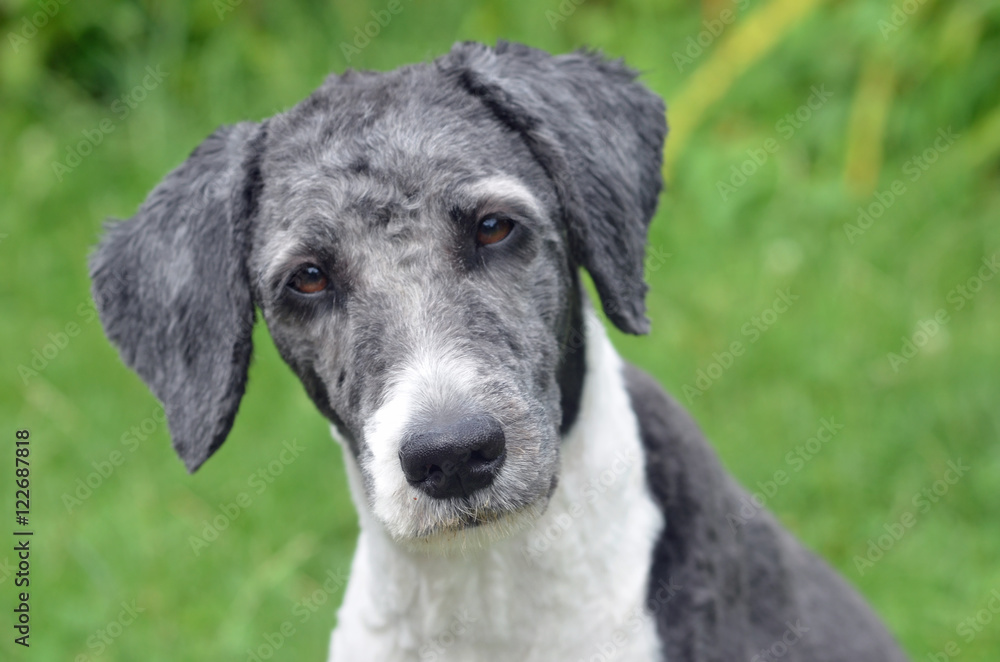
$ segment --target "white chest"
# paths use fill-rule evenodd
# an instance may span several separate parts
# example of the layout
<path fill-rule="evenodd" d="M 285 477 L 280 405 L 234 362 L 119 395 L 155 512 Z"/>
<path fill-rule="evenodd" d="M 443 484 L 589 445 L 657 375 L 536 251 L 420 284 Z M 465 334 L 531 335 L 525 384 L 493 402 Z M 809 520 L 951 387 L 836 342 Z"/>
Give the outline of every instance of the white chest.
<path fill-rule="evenodd" d="M 645 605 L 653 546 L 663 527 L 662 516 L 646 489 L 644 460 L 636 422 L 621 375 L 621 362 L 596 320 L 589 326 L 588 371 L 578 422 L 563 443 L 559 484 L 544 515 L 531 527 L 484 549 L 457 556 L 431 556 L 407 551 L 397 546 L 365 512 L 361 513 L 362 529 L 346 594 L 331 643 L 331 660 L 498 662 L 585 661 L 651 662 L 659 659 L 659 641 Z M 352 475 L 352 490 L 360 489 L 357 475 Z"/>

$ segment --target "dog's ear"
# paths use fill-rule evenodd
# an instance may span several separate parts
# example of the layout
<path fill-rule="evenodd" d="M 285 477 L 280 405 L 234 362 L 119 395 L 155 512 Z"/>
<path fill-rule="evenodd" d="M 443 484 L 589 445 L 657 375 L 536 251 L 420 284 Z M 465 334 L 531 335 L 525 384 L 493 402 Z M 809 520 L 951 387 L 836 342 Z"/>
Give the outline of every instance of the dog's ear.
<path fill-rule="evenodd" d="M 244 391 L 251 352 L 254 309 L 246 265 L 250 239 L 250 222 L 260 184 L 259 165 L 267 125 L 245 123 L 218 129 L 153 190 L 132 219 L 111 225 L 89 263 L 94 297 L 107 337 L 117 346 L 125 363 L 137 372 L 164 406 L 174 447 L 192 473 L 222 444 L 229 432 Z"/>
<path fill-rule="evenodd" d="M 566 219 L 571 250 L 575 261 L 590 271 L 607 316 L 623 331 L 636 334 L 648 332 L 649 324 L 645 316 L 644 256 L 647 231 L 662 187 L 661 166 L 666 129 L 665 108 L 661 99 L 635 80 L 637 75 L 620 61 L 609 61 L 594 53 L 582 52 L 556 56 L 519 44 L 499 42 L 495 49 L 471 42 L 456 45 L 449 55 L 439 60 L 439 68 L 456 76 L 459 84 L 482 100 L 502 123 L 521 134 L 532 152 L 554 181 Z"/>

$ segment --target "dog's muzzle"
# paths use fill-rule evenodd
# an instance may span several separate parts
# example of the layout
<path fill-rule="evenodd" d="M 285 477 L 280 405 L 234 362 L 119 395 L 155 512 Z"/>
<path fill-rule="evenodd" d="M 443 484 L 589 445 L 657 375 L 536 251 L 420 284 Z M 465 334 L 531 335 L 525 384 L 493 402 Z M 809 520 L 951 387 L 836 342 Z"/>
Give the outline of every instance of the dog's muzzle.
<path fill-rule="evenodd" d="M 433 498 L 466 497 L 490 485 L 502 466 L 506 456 L 504 432 L 499 422 L 490 415 L 463 418 L 454 422 L 430 425 L 407 435 L 400 447 L 399 457 L 403 472 L 409 483 Z"/>

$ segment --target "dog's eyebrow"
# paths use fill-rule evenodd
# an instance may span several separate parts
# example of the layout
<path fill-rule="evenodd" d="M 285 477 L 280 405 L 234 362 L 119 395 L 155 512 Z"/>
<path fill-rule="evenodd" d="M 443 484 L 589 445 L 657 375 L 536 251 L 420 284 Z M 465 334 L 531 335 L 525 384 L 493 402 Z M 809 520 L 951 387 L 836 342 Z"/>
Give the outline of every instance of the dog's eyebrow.
<path fill-rule="evenodd" d="M 534 217 L 541 217 L 544 213 L 539 201 L 519 179 L 508 175 L 497 175 L 475 181 L 464 186 L 462 190 L 463 194 L 480 202 L 485 202 L 487 207 L 491 204 L 519 207 Z"/>
<path fill-rule="evenodd" d="M 267 246 L 269 254 L 263 262 L 263 269 L 258 279 L 259 283 L 274 286 L 275 280 L 284 268 L 299 258 L 314 255 L 318 259 L 329 255 L 329 247 L 337 243 L 331 224 L 322 218 L 303 220 L 293 229 L 286 229 L 276 232 Z"/>

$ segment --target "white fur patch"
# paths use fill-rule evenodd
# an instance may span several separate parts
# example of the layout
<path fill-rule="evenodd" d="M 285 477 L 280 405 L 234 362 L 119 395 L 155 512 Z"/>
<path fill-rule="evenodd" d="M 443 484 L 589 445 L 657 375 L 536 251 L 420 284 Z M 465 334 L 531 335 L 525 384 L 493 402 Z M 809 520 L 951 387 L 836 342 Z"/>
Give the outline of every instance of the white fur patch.
<path fill-rule="evenodd" d="M 543 217 L 544 213 L 537 199 L 523 183 L 518 179 L 509 175 L 497 175 L 480 180 L 468 187 L 468 193 L 475 197 L 483 197 L 505 202 L 517 204 L 524 207 L 535 217 Z"/>
<path fill-rule="evenodd" d="M 331 644 L 331 660 L 498 662 L 585 661 L 649 662 L 659 659 L 660 645 L 646 599 L 653 547 L 663 527 L 662 515 L 648 492 L 638 425 L 626 391 L 619 358 L 593 314 L 587 314 L 587 373 L 578 420 L 562 443 L 560 481 L 544 514 L 524 530 L 463 555 L 426 554 L 397 543 L 365 508 L 365 495 L 357 467 L 348 461 L 351 488 L 361 512 L 361 530 L 348 587 Z M 417 391 L 401 385 L 372 426 L 383 456 L 390 448 L 399 424 L 394 415 L 410 415 Z M 429 365 L 407 373 L 417 389 Z"/>
<path fill-rule="evenodd" d="M 365 426 L 364 439 L 371 454 L 366 457 L 364 469 L 373 481 L 372 507 L 376 516 L 394 537 L 402 538 L 412 535 L 414 528 L 411 500 L 427 497 L 422 492 L 410 486 L 403 474 L 399 458 L 399 451 L 406 429 L 422 411 L 432 412 L 442 409 L 450 403 L 466 401 L 473 390 L 474 367 L 443 347 L 436 351 L 430 348 L 420 352 L 391 379 L 384 404 L 377 410 Z"/>

